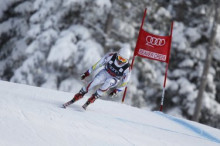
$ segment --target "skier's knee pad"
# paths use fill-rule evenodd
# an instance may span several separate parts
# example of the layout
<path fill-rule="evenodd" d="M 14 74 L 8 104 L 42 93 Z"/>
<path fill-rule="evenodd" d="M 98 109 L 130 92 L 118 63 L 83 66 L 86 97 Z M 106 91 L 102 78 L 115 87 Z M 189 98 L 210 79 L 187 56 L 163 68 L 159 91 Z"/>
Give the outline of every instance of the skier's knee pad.
<path fill-rule="evenodd" d="M 110 85 L 108 86 L 111 87 L 112 87 L 116 85 L 117 84 L 117 80 L 115 78 L 111 78 L 106 80 L 106 84 Z"/>
<path fill-rule="evenodd" d="M 99 89 L 100 90 L 103 92 L 107 91 L 108 89 L 113 87 L 117 85 L 117 80 L 113 78 L 109 78 L 111 79 L 107 79 L 105 82 Z"/>

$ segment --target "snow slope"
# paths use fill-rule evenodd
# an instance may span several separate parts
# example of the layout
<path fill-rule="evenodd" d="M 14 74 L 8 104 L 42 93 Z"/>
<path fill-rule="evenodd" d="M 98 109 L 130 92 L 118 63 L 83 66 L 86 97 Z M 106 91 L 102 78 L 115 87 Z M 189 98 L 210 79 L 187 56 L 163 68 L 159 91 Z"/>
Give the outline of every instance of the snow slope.
<path fill-rule="evenodd" d="M 74 93 L 68 93 L 40 88 L 24 85 L 0 81 L 0 146 L 50 146 L 64 146 L 93 145 L 97 146 L 116 145 L 122 146 L 126 145 L 149 146 L 220 146 L 220 130 L 193 122 L 177 118 L 158 112 L 152 112 L 132 107 L 124 104 L 107 101 L 98 100 L 93 104 L 89 106 L 87 111 L 82 110 L 81 105 L 87 100 L 88 96 L 66 109 L 59 108 L 61 104 L 71 99 Z"/>

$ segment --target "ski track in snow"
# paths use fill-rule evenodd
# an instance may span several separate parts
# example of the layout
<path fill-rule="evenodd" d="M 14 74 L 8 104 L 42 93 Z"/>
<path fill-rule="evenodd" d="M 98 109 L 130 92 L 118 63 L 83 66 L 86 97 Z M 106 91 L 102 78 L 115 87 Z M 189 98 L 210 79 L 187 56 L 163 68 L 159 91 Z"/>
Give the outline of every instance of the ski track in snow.
<path fill-rule="evenodd" d="M 203 139 L 202 138 L 195 136 L 183 133 L 180 132 L 167 129 L 158 127 L 155 126 L 142 123 L 138 123 L 133 121 L 125 120 L 126 119 L 115 118 L 118 120 L 126 123 L 130 123 L 135 125 L 140 126 L 140 125 L 144 127 L 148 127 L 161 130 L 168 132 L 174 133 L 187 136 L 197 138 Z"/>
<path fill-rule="evenodd" d="M 220 131 L 216 129 L 196 123 L 180 119 L 158 112 L 152 112 L 132 107 L 124 104 L 107 101 L 99 99 L 95 103 L 90 105 L 86 111 L 81 107 L 88 98 L 87 96 L 78 102 L 64 109 L 60 106 L 65 102 L 71 99 L 73 94 L 40 88 L 17 84 L 0 81 L 0 90 L 1 94 L 0 103 L 0 145 L 5 146 L 31 146 L 48 145 L 59 146 L 61 145 L 66 146 L 70 145 L 83 146 L 87 145 L 92 146 L 114 145 L 119 146 L 123 145 L 140 146 L 188 146 L 192 145 L 199 146 L 218 146 L 219 144 Z"/>
<path fill-rule="evenodd" d="M 209 133 L 191 124 L 190 123 L 180 119 L 173 117 L 169 115 L 164 114 L 160 112 L 154 112 L 156 113 L 163 116 L 164 117 L 168 118 L 169 119 L 172 121 L 173 121 L 183 126 L 196 133 L 205 138 L 210 140 L 214 142 L 220 143 L 220 139 L 219 139 L 215 137 Z"/>
<path fill-rule="evenodd" d="M 40 141 L 45 142 L 47 141 L 42 137 L 41 138 L 40 134 L 38 134 L 30 122 L 31 122 L 31 118 L 30 120 L 26 115 L 25 112 L 24 112 L 21 110 L 18 111 L 21 113 L 21 119 L 23 116 L 23 121 L 25 121 L 25 124 L 29 130 L 30 129 L 40 140 Z"/>

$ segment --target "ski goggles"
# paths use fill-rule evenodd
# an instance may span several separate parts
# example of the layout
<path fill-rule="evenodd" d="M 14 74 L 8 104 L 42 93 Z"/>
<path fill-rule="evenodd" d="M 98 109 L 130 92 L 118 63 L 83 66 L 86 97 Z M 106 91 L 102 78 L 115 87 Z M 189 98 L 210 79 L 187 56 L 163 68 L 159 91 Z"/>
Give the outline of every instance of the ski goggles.
<path fill-rule="evenodd" d="M 127 62 L 127 59 L 124 58 L 119 55 L 118 54 L 117 58 L 120 62 L 124 63 Z"/>

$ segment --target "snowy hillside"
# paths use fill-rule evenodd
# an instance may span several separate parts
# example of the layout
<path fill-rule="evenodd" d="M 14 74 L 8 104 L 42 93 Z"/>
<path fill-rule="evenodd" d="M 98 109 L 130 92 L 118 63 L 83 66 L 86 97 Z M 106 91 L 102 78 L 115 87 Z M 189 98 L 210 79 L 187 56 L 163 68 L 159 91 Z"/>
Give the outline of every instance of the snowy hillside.
<path fill-rule="evenodd" d="M 102 0 L 0 0 L 0 80 L 2 80 L 69 92 L 76 90 L 76 86 L 81 87 L 80 75 L 97 62 L 102 56 L 108 52 L 118 51 L 118 49 L 125 45 L 134 51 L 143 14 L 145 8 L 147 8 L 147 14 L 144 25 L 145 30 L 154 34 L 162 35 L 167 35 L 170 31 L 170 23 L 174 21 L 173 35 L 166 89 L 165 100 L 165 112 L 180 115 L 188 120 L 193 118 L 199 88 L 206 57 L 209 41 L 213 24 L 214 14 L 213 1 L 205 0 L 168 0 Z M 135 61 L 131 80 L 128 85 L 128 93 L 126 99 L 126 104 L 141 108 L 147 108 L 151 110 L 157 109 L 160 103 L 165 69 L 165 65 L 160 62 L 137 58 Z M 219 25 L 213 54 L 213 58 L 208 75 L 207 82 L 207 86 L 204 92 L 204 98 L 199 122 L 220 129 L 220 25 Z"/>
<path fill-rule="evenodd" d="M 71 98 L 73 94 L 29 86 L 0 81 L 0 91 L 1 95 L 0 102 L 0 146 L 27 146 L 32 145 L 41 146 L 45 145 L 62 146 L 75 145 L 73 146 L 84 145 L 101 145 L 99 146 L 113 145 L 162 146 L 219 146 L 220 142 L 220 130 L 185 120 L 177 118 L 158 112 L 151 112 L 132 107 L 124 104 L 101 100 L 97 100 L 93 105 L 89 106 L 87 111 L 82 110 L 81 105 L 86 101 L 87 97 L 66 109 L 60 108 L 60 105 Z"/>

